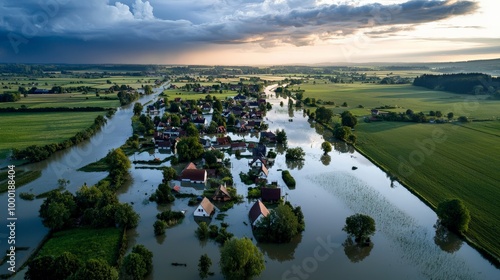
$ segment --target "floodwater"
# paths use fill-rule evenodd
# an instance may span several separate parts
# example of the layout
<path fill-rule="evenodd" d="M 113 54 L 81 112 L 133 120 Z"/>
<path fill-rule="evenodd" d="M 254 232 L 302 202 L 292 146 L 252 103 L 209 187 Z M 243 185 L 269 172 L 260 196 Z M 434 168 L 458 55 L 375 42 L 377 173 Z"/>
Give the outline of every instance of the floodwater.
<path fill-rule="evenodd" d="M 94 172 L 90 173 L 77 171 L 78 169 L 103 157 L 112 149 L 120 147 L 132 134 L 131 119 L 133 112 L 133 104 L 119 108 L 115 114 L 100 131 L 90 139 L 68 149 L 54 153 L 50 158 L 44 161 L 16 168 L 16 172 L 22 169 L 31 170 L 42 170 L 42 175 L 38 179 L 16 190 L 17 196 L 22 192 L 29 192 L 37 195 L 56 188 L 58 184 L 58 179 L 70 180 L 67 190 L 74 192 L 84 184 L 93 185 L 108 175 L 104 172 Z M 25 201 L 17 197 L 16 202 L 16 248 L 16 268 L 20 267 L 48 233 L 48 229 L 44 227 L 38 215 L 39 209 L 44 200 Z M 7 193 L 2 193 L 0 197 L 0 205 L 5 208 L 0 211 L 0 252 L 4 252 L 11 246 L 7 243 L 8 233 L 6 229 L 7 221 L 7 198 Z M 143 96 L 138 101 L 145 103 L 154 99 L 156 95 L 162 92 L 163 86 L 155 89 L 155 95 Z M 8 264 L 3 264 L 0 268 L 0 274 L 7 274 Z M 15 277 L 21 279 L 21 275 Z"/>
<path fill-rule="evenodd" d="M 397 182 L 391 182 L 387 175 L 351 147 L 342 143 L 334 142 L 334 151 L 324 157 L 320 146 L 325 137 L 332 140 L 321 128 L 309 123 L 301 111 L 289 112 L 287 108 L 278 106 L 281 99 L 273 96 L 270 101 L 273 105 L 272 111 L 267 114 L 271 131 L 286 129 L 289 147 L 302 147 L 307 154 L 303 162 L 286 162 L 283 148 L 275 147 L 278 156 L 273 167 L 269 168 L 268 181 L 277 181 L 282 189 L 282 195 L 295 206 L 301 206 L 305 217 L 306 230 L 289 244 L 263 244 L 253 241 L 265 255 L 266 268 L 258 279 L 364 279 L 500 279 L 500 272 L 476 251 L 455 236 L 434 228 L 437 217 L 433 211 Z M 208 279 L 223 279 L 219 269 L 219 245 L 212 240 L 199 241 L 195 235 L 197 225 L 192 214 L 196 206 L 188 206 L 188 199 L 179 199 L 167 206 L 159 206 L 147 199 L 161 181 L 161 172 L 155 170 L 131 169 L 133 181 L 119 196 L 121 201 L 132 203 L 135 210 L 142 215 L 138 228 L 129 232 L 130 245 L 143 244 L 154 253 L 154 270 L 149 279 L 198 279 L 197 265 L 199 257 L 206 253 L 213 260 L 211 270 L 216 274 Z M 371 246 L 360 248 L 348 242 L 346 233 L 341 230 L 346 217 L 355 213 L 366 213 L 375 219 L 377 228 Z M 226 212 L 224 222 L 229 224 L 228 231 L 239 237 L 253 237 L 248 220 L 248 211 L 255 200 L 246 200 Z M 155 237 L 153 230 L 156 214 L 167 209 L 186 212 L 186 217 L 181 224 L 168 229 L 164 237 Z M 238 194 L 246 196 L 248 186 L 242 183 L 238 174 L 249 170 L 247 158 L 236 159 L 234 155 L 225 154 L 231 158 L 231 168 Z M 296 189 L 288 189 L 281 178 L 280 169 L 288 169 L 297 182 Z M 257 142 L 259 136 L 230 134 L 231 138 Z M 194 188 L 183 187 L 183 192 L 202 193 Z M 153 158 L 159 156 L 143 153 L 137 156 Z M 220 225 L 221 221 L 212 218 L 211 224 Z M 187 264 L 187 266 L 171 266 L 174 262 Z M 353 165 L 359 169 L 352 170 Z"/>
<path fill-rule="evenodd" d="M 257 279 L 364 279 L 500 279 L 500 272 L 471 247 L 455 237 L 433 227 L 437 218 L 434 212 L 397 182 L 391 182 L 387 175 L 351 147 L 342 143 L 334 142 L 334 150 L 324 157 L 320 146 L 324 139 L 332 140 L 321 128 L 309 123 L 301 111 L 289 112 L 287 108 L 278 106 L 281 99 L 273 96 L 270 100 L 274 107 L 267 115 L 271 131 L 286 129 L 289 147 L 302 147 L 306 154 L 305 160 L 300 162 L 286 162 L 283 149 L 277 146 L 278 156 L 274 165 L 269 170 L 268 181 L 277 181 L 285 198 L 295 206 L 301 206 L 305 217 L 306 230 L 289 244 L 263 244 L 253 241 L 265 255 L 266 268 Z M 160 170 L 136 169 L 134 165 L 130 171 L 132 179 L 119 193 L 119 201 L 131 203 L 141 217 L 139 226 L 128 233 L 130 248 L 135 244 L 143 244 L 154 253 L 154 270 L 149 279 L 199 279 L 197 270 L 198 258 L 205 253 L 213 260 L 211 270 L 216 274 L 208 279 L 223 279 L 219 269 L 219 245 L 211 240 L 201 242 L 194 236 L 197 225 L 193 216 L 194 206 L 188 206 L 188 199 L 178 199 L 170 205 L 162 206 L 148 201 L 149 196 L 163 179 Z M 64 155 L 44 165 L 42 177 L 19 191 L 24 191 L 33 188 L 35 194 L 55 187 L 58 178 L 71 179 L 71 191 L 84 182 L 91 184 L 104 177 L 104 173 L 83 173 L 74 170 L 104 156 L 109 149 L 120 146 L 131 134 L 130 124 L 131 108 L 126 108 L 120 111 L 109 121 L 115 128 L 105 135 L 105 130 L 97 135 L 101 141 L 98 147 L 81 147 L 91 151 L 87 154 L 70 150 L 70 155 Z M 18 204 L 19 228 L 17 232 L 18 246 L 35 247 L 47 232 L 38 218 L 39 200 L 28 202 L 20 200 Z M 346 217 L 355 213 L 365 213 L 375 218 L 377 230 L 372 239 L 372 246 L 361 248 L 354 246 L 348 242 L 346 233 L 341 230 Z M 226 212 L 224 222 L 229 224 L 228 230 L 238 237 L 252 237 L 251 229 L 248 225 L 248 212 L 254 201 L 246 199 Z M 167 209 L 186 211 L 186 217 L 181 224 L 168 229 L 164 237 L 155 237 L 153 230 L 156 214 Z M 238 194 L 246 196 L 248 186 L 241 183 L 238 173 L 248 171 L 248 159 L 226 154 L 232 160 L 231 168 Z M 288 169 L 297 182 L 296 188 L 288 189 L 282 180 L 280 169 Z M 154 153 L 141 153 L 129 157 L 144 160 L 169 155 Z M 258 137 L 254 135 L 231 135 L 231 138 L 258 142 Z M 4 250 L 6 236 L 1 236 L 0 250 Z M 183 191 L 195 193 L 202 191 L 183 187 Z M 171 266 L 172 262 L 184 263 L 188 266 Z M 220 225 L 220 221 L 212 219 L 212 224 Z M 4 193 L 0 200 L 7 199 Z M 3 212 L 0 219 L 5 220 Z M 353 165 L 359 169 L 352 170 Z"/>

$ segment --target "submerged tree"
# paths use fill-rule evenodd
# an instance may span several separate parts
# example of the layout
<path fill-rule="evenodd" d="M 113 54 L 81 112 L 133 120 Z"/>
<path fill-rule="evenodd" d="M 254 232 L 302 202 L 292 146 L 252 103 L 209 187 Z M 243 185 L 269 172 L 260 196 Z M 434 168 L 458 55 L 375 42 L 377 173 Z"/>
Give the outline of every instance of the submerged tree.
<path fill-rule="evenodd" d="M 222 273 L 226 279 L 233 280 L 251 279 L 256 276 L 260 275 L 265 268 L 264 257 L 258 248 L 254 245 L 250 239 L 246 238 L 237 239 L 233 238 L 226 242 L 220 251 L 220 264 Z"/>
<path fill-rule="evenodd" d="M 374 234 L 376 230 L 375 223 L 374 219 L 367 215 L 357 213 L 357 214 L 350 216 L 346 218 L 346 223 L 342 230 L 347 232 L 350 235 L 354 237 L 356 242 L 361 243 L 369 242 L 369 237 Z"/>

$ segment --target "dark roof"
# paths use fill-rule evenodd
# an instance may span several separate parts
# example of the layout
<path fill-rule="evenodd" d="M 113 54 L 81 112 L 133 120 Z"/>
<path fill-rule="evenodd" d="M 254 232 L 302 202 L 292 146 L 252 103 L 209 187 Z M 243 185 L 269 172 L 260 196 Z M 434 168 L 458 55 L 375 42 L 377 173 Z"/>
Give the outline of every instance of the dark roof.
<path fill-rule="evenodd" d="M 192 181 L 205 181 L 206 179 L 206 174 L 207 174 L 206 170 L 202 169 L 187 169 L 189 170 L 184 170 L 181 175 L 181 178 L 184 179 L 188 179 Z"/>
<path fill-rule="evenodd" d="M 263 187 L 262 189 L 261 187 L 261 196 L 263 201 L 279 201 L 281 197 L 281 189 L 279 188 L 267 188 Z"/>
<path fill-rule="evenodd" d="M 216 196 L 224 196 L 231 197 L 225 186 L 221 185 L 220 185 L 218 189 L 216 190 L 215 195 Z"/>
<path fill-rule="evenodd" d="M 253 224 L 261 214 L 265 217 L 268 215 L 269 215 L 269 211 L 263 203 L 259 200 L 254 203 L 249 212 L 249 215 L 251 223 Z"/>

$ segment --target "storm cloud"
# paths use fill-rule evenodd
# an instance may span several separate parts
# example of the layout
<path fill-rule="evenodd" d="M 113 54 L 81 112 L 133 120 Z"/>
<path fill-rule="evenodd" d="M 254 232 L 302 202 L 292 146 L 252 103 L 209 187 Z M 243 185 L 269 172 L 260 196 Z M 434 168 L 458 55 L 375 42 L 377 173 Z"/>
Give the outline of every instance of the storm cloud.
<path fill-rule="evenodd" d="M 478 9 L 478 2 L 460 1 L 415 0 L 397 4 L 322 4 L 318 1 L 278 0 L 245 1 L 215 0 L 183 0 L 161 1 L 125 0 L 119 1 L 97 0 L 74 1 L 70 0 L 3 0 L 0 5 L 0 60 L 4 62 L 115 62 L 122 57 L 139 56 L 146 54 L 167 56 L 181 51 L 204 48 L 209 45 L 254 43 L 266 48 L 285 45 L 303 46 L 316 44 L 321 41 L 338 39 L 362 31 L 368 36 L 384 36 L 411 29 L 418 25 L 473 13 Z"/>

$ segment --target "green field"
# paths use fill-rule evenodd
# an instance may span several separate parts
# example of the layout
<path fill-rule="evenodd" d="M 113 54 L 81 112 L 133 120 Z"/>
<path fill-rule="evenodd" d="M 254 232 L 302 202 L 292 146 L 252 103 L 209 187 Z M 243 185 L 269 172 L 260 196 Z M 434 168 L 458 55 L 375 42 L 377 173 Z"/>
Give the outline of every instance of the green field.
<path fill-rule="evenodd" d="M 122 230 L 117 228 L 91 229 L 77 228 L 54 233 L 50 239 L 45 243 L 36 256 L 45 256 L 47 255 L 58 256 L 64 252 L 70 252 L 76 255 L 80 260 L 84 262 L 90 259 L 103 259 L 113 266 L 116 264 L 121 244 Z"/>
<path fill-rule="evenodd" d="M 325 83 L 325 80 L 317 80 L 315 85 L 312 81 L 289 88 L 305 90 L 303 99 L 307 97 L 325 101 L 334 101 L 337 106 L 326 106 L 334 109 L 334 113 L 340 113 L 346 110 L 350 110 L 354 114 L 360 116 L 370 114 L 370 110 L 373 108 L 387 105 L 400 107 L 392 111 L 406 111 L 407 108 L 417 112 L 441 111 L 444 115 L 452 111 L 456 117 L 463 115 L 473 118 L 488 119 L 500 117 L 500 100 L 485 100 L 486 96 L 480 96 L 464 95 L 431 90 L 406 84 L 400 85 L 362 84 L 363 83 L 345 84 Z M 340 105 L 346 101 L 349 107 L 341 107 Z M 357 108 L 360 104 L 365 108 Z"/>
<path fill-rule="evenodd" d="M 91 126 L 95 118 L 100 114 L 105 114 L 105 112 L 42 112 L 38 113 L 0 113 L 0 129 L 1 133 L 0 142 L 0 158 L 5 158 L 13 147 L 20 149 L 25 148 L 31 145 L 42 145 L 61 142 L 70 138 L 78 132 Z"/>
<path fill-rule="evenodd" d="M 10 107 L 19 108 L 24 105 L 28 108 L 36 108 L 69 107 L 67 108 L 76 107 L 92 107 L 115 108 L 120 106 L 118 98 L 116 94 L 105 94 L 101 93 L 99 98 L 94 94 L 83 94 L 68 93 L 64 94 L 30 94 L 26 97 L 21 97 L 21 100 L 14 102 L 4 102 L 0 103 L 0 108 L 6 108 Z"/>
<path fill-rule="evenodd" d="M 470 123 L 465 125 L 443 124 L 423 124 L 388 122 L 362 123 L 356 127 L 358 139 L 357 148 L 417 193 L 434 207 L 445 198 L 460 198 L 470 210 L 472 218 L 466 236 L 480 246 L 485 248 L 498 258 L 500 254 L 500 243 L 497 236 L 500 231 L 500 186 L 500 172 L 498 172 L 500 149 L 500 121 Z"/>
<path fill-rule="evenodd" d="M 0 78 L 2 85 L 0 88 L 0 92 L 9 91 L 17 91 L 18 87 L 22 86 L 28 89 L 34 86 L 40 89 L 50 89 L 54 86 L 60 86 L 64 88 L 83 86 L 87 86 L 98 89 L 107 89 L 115 83 L 119 85 L 125 84 L 135 89 L 141 88 L 142 85 L 148 85 L 146 84 L 154 85 L 155 79 L 163 79 L 159 76 L 150 77 L 148 76 L 114 76 L 103 78 L 96 78 L 70 77 L 66 75 L 61 75 L 59 74 L 54 77 L 34 78 L 22 76 L 16 77 L 4 77 Z M 108 79 L 112 83 L 108 84 Z"/>

